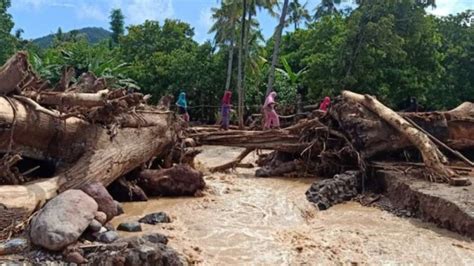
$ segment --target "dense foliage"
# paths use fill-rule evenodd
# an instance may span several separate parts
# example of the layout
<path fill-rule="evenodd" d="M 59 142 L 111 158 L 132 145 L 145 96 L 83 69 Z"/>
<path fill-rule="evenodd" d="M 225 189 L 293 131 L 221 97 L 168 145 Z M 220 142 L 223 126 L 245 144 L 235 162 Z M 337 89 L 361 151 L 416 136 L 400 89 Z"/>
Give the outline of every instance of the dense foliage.
<path fill-rule="evenodd" d="M 282 38 L 274 88 L 279 94 L 279 102 L 283 105 L 294 106 L 298 87 L 304 94 L 304 103 L 316 103 L 325 95 L 336 96 L 343 88 L 375 95 L 393 107 L 401 107 L 408 97 L 414 96 L 428 108 L 451 108 L 464 101 L 474 101 L 474 28 L 469 22 L 474 16 L 473 10 L 446 17 L 436 17 L 426 14 L 425 9 L 433 1 L 387 1 L 373 0 L 357 1 L 357 7 L 350 11 L 337 9 L 336 1 L 325 1 L 314 11 L 305 10 L 304 1 L 290 1 L 286 26 L 289 31 Z M 128 27 L 126 32 L 122 32 L 123 15 L 116 9 L 111 14 L 115 43 L 107 40 L 93 45 L 82 36 L 67 36 L 57 33 L 52 46 L 40 50 L 20 39 L 21 32 L 16 36 L 9 34 L 13 27 L 13 22 L 6 9 L 10 6 L 10 0 L 0 0 L 0 63 L 4 62 L 16 49 L 28 49 L 31 53 L 30 58 L 38 72 L 53 81 L 57 81 L 64 65 L 75 66 L 77 76 L 86 71 L 94 71 L 97 75 L 108 77 L 119 85 L 138 85 L 144 93 L 152 94 L 155 103 L 163 94 L 177 95 L 181 90 L 187 93 L 192 117 L 207 120 L 215 119 L 221 97 L 228 81 L 232 90 L 236 93 L 238 48 L 244 39 L 243 51 L 245 106 L 252 112 L 257 112 L 264 96 L 274 49 L 274 39 L 263 41 L 255 15 L 256 8 L 264 8 L 271 13 L 275 11 L 278 1 L 248 0 L 246 29 L 242 31 L 242 1 L 222 1 L 222 8 L 213 9 L 216 25 L 210 30 L 216 34 L 214 42 L 200 44 L 193 40 L 194 30 L 189 24 L 176 20 L 166 20 L 162 23 L 150 21 Z M 245 39 L 240 38 L 241 31 L 247 35 Z"/>
<path fill-rule="evenodd" d="M 59 27 L 58 31 L 62 34 L 66 36 L 73 34 L 78 34 L 83 37 L 87 39 L 90 44 L 96 44 L 102 41 L 111 37 L 111 32 L 99 27 L 86 27 L 84 28 L 78 29 L 70 32 L 62 33 L 62 31 Z M 35 39 L 32 42 L 40 48 L 42 49 L 46 49 L 51 47 L 55 38 L 57 34 L 49 34 L 49 35 Z"/>

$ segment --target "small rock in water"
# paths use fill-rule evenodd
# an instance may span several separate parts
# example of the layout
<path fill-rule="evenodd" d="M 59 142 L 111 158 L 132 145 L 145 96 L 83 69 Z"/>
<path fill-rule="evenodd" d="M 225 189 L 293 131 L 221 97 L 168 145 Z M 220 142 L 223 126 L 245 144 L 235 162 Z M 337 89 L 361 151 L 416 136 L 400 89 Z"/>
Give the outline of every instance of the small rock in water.
<path fill-rule="evenodd" d="M 98 221 L 94 219 L 94 221 L 93 219 L 91 223 L 90 223 L 88 228 L 93 232 L 99 232 L 102 227 L 102 224 Z"/>
<path fill-rule="evenodd" d="M 139 222 L 142 223 L 150 224 L 154 225 L 158 223 L 170 223 L 171 221 L 170 217 L 165 213 L 163 212 L 159 212 L 155 213 L 149 214 L 140 219 Z"/>
<path fill-rule="evenodd" d="M 111 243 L 117 240 L 119 237 L 118 233 L 115 231 L 108 231 L 104 233 L 103 233 L 98 236 L 98 241 L 105 243 Z"/>
<path fill-rule="evenodd" d="M 157 243 L 165 244 L 165 246 L 168 242 L 168 238 L 164 235 L 159 233 L 153 233 L 155 234 L 150 234 L 142 236 L 142 238 L 152 243 L 158 244 Z"/>
<path fill-rule="evenodd" d="M 130 222 L 126 223 L 122 223 L 118 225 L 117 230 L 131 232 L 137 232 L 142 231 L 142 229 L 140 223 L 136 222 Z"/>
<path fill-rule="evenodd" d="M 70 263 L 74 263 L 79 265 L 82 264 L 87 263 L 87 261 L 80 253 L 76 251 L 77 252 L 72 252 L 66 255 L 65 260 L 66 262 Z"/>
<path fill-rule="evenodd" d="M 100 211 L 99 211 L 95 213 L 95 220 L 99 221 L 103 226 L 107 221 L 107 216 L 104 212 Z"/>
<path fill-rule="evenodd" d="M 0 255 L 6 255 L 19 253 L 26 249 L 28 247 L 28 243 L 26 239 L 20 238 L 13 238 L 15 239 L 11 239 L 4 243 L 0 243 Z"/>

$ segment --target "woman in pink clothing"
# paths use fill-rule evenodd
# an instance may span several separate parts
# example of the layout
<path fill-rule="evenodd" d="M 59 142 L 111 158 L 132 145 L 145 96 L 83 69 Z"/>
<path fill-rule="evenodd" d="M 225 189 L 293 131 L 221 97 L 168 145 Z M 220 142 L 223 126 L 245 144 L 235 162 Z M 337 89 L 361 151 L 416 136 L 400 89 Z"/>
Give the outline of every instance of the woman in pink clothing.
<path fill-rule="evenodd" d="M 275 100 L 277 93 L 273 91 L 267 96 L 267 97 L 263 106 L 263 108 L 265 116 L 265 120 L 264 129 L 277 128 L 281 127 L 280 126 L 279 117 L 274 108 L 276 103 Z"/>
<path fill-rule="evenodd" d="M 330 99 L 327 95 L 321 103 L 319 109 L 324 112 L 326 112 L 328 109 L 331 103 Z"/>

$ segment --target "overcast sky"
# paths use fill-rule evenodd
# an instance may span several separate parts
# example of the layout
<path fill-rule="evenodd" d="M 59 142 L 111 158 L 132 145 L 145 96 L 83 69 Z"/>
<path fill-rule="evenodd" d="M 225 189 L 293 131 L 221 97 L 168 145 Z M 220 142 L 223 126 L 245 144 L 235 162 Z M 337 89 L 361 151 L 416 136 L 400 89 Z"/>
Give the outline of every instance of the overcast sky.
<path fill-rule="evenodd" d="M 143 23 L 146 19 L 162 21 L 166 18 L 180 19 L 192 25 L 195 29 L 195 41 L 202 42 L 213 37 L 207 31 L 213 23 L 211 17 L 211 8 L 219 5 L 219 0 L 12 0 L 12 7 L 8 10 L 13 16 L 15 24 L 15 29 L 20 28 L 24 30 L 24 38 L 28 39 L 39 37 L 56 32 L 59 26 L 65 31 L 91 26 L 109 28 L 109 13 L 112 8 L 121 8 L 126 18 L 126 25 Z M 474 0 L 437 0 L 437 9 L 428 8 L 428 12 L 437 15 L 444 15 L 457 13 L 469 9 L 474 9 Z M 257 16 L 266 39 L 272 35 L 278 19 L 269 16 L 266 12 L 262 11 Z M 321 0 L 307 0 L 307 7 L 313 15 L 315 8 Z M 304 0 L 299 0 L 304 4 Z"/>

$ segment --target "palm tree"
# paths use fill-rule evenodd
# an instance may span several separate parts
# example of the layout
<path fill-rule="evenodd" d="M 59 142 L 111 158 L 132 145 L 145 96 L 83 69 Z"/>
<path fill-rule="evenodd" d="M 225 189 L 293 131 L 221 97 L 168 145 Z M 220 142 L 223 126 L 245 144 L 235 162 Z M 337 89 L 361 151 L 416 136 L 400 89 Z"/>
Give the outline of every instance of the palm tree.
<path fill-rule="evenodd" d="M 232 72 L 234 49 L 236 26 L 238 22 L 239 16 L 239 9 L 235 1 L 222 1 L 220 8 L 212 8 L 213 15 L 212 16 L 215 22 L 209 31 L 209 33 L 215 33 L 215 43 L 224 44 L 229 43 L 229 50 L 226 82 L 225 89 L 229 89 L 231 81 L 232 76 Z"/>
<path fill-rule="evenodd" d="M 249 53 L 249 38 L 251 29 L 254 24 L 258 27 L 258 23 L 253 23 L 252 16 L 256 15 L 256 9 L 258 8 L 262 9 L 263 8 L 268 10 L 273 15 L 273 8 L 278 2 L 278 0 L 243 0 L 242 6 L 243 8 L 241 24 L 241 41 L 239 44 L 238 85 L 239 103 L 239 107 L 238 111 L 239 117 L 239 127 L 243 129 L 244 123 L 243 118 L 245 95 L 245 74 L 246 64 Z M 246 21 L 246 15 L 248 15 L 248 19 Z"/>
<path fill-rule="evenodd" d="M 343 1 L 339 0 L 322 0 L 320 4 L 316 7 L 315 12 L 316 10 L 314 17 L 317 20 L 324 16 L 328 15 L 337 14 L 339 13 L 338 8 L 337 10 L 336 5 L 341 3 Z M 355 1 L 358 2 L 358 0 Z"/>
<path fill-rule="evenodd" d="M 247 4 L 247 0 L 243 0 L 242 7 L 241 33 L 240 38 L 239 46 L 238 69 L 237 83 L 238 97 L 238 112 L 239 128 L 244 128 L 243 114 L 244 110 L 243 101 L 243 88 L 242 84 L 243 70 L 242 72 L 243 66 L 243 58 L 244 52 L 243 54 L 244 45 L 247 41 L 246 36 L 246 24 Z"/>
<path fill-rule="evenodd" d="M 266 96 L 272 91 L 275 78 L 275 70 L 278 59 L 278 57 L 280 45 L 283 29 L 285 25 L 287 12 L 288 10 L 289 0 L 284 0 L 284 4 L 283 5 L 279 23 L 275 31 L 274 36 L 274 48 L 268 81 L 267 88 L 265 96 Z"/>
<path fill-rule="evenodd" d="M 299 2 L 299 0 L 293 0 L 289 5 L 289 9 L 288 14 L 289 12 L 289 23 L 293 23 L 295 31 L 299 28 L 299 24 L 303 21 L 309 21 L 311 18 L 307 9 L 306 8 L 307 2 L 302 5 Z"/>

